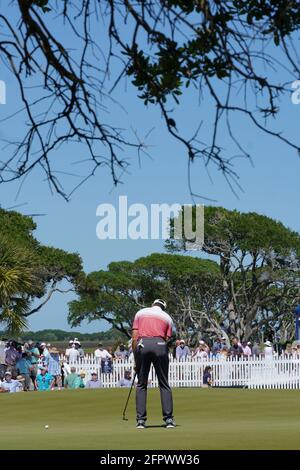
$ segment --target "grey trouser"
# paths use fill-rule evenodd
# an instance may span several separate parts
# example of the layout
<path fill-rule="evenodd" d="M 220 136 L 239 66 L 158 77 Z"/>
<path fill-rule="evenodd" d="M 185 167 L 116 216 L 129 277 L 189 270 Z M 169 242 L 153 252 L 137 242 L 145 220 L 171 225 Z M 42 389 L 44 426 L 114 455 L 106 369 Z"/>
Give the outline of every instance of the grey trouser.
<path fill-rule="evenodd" d="M 148 379 L 151 363 L 153 364 L 158 380 L 160 391 L 163 419 L 165 420 L 169 418 L 173 418 L 173 402 L 171 389 L 168 382 L 168 373 L 169 365 L 168 348 L 166 342 L 161 338 L 158 337 L 154 338 L 142 338 L 143 347 L 138 346 L 136 353 L 135 352 L 136 369 L 138 377 L 138 383 L 136 389 L 136 402 L 137 420 L 146 420 L 147 418 L 146 404 Z"/>

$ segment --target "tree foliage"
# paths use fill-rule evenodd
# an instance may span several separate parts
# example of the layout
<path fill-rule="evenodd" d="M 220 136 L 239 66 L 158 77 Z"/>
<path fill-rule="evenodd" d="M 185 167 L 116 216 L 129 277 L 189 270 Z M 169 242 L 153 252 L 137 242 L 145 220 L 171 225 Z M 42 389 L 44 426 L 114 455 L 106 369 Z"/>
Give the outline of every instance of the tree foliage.
<path fill-rule="evenodd" d="M 154 299 L 161 297 L 165 299 L 168 305 L 168 310 L 172 315 L 178 335 L 193 338 L 199 336 L 201 330 L 218 331 L 219 324 L 214 324 L 213 318 L 218 316 L 217 307 L 222 295 L 219 272 L 215 262 L 208 260 L 201 260 L 187 256 L 164 254 L 153 254 L 132 262 L 115 262 L 110 264 L 107 271 L 101 271 L 88 274 L 85 281 L 79 285 L 77 290 L 78 298 L 70 303 L 69 321 L 72 327 L 79 325 L 83 321 L 106 320 L 116 329 L 130 336 L 133 319 L 135 314 L 140 308 L 151 305 Z M 207 325 L 208 315 L 211 320 Z"/>
<path fill-rule="evenodd" d="M 205 207 L 204 238 L 203 253 L 218 258 L 219 271 L 222 281 L 225 300 L 222 304 L 220 312 L 222 320 L 230 333 L 247 339 L 271 327 L 283 337 L 293 332 L 293 309 L 300 301 L 300 284 L 299 280 L 300 258 L 300 235 L 286 227 L 282 223 L 265 216 L 254 213 L 241 213 L 237 211 L 230 211 L 220 207 Z M 170 239 L 168 247 L 172 249 L 185 250 L 186 246 L 186 240 L 179 241 Z"/>
<path fill-rule="evenodd" d="M 0 208 L 0 320 L 10 331 L 14 330 L 18 331 L 26 327 L 26 318 L 34 313 L 38 312 L 50 299 L 55 292 L 65 292 L 60 286 L 61 281 L 67 281 L 71 285 L 77 282 L 82 273 L 82 265 L 80 257 L 76 254 L 68 253 L 63 250 L 42 245 L 34 237 L 33 232 L 36 226 L 31 218 L 12 211 L 6 211 Z"/>
<path fill-rule="evenodd" d="M 294 41 L 299 33 L 300 19 L 300 8 L 298 0 L 154 0 L 150 1 L 110 0 L 13 0 L 9 8 L 0 13 L 0 56 L 16 81 L 27 127 L 23 136 L 8 141 L 13 145 L 13 152 L 6 151 L 0 167 L 0 182 L 12 181 L 24 177 L 37 166 L 45 173 L 51 188 L 67 199 L 72 192 L 64 188 L 62 174 L 58 172 L 52 155 L 68 143 L 75 142 L 84 154 L 82 161 L 89 161 L 88 169 L 80 184 L 102 167 L 108 167 L 115 185 L 119 182 L 129 163 L 126 155 L 135 149 L 139 155 L 146 147 L 144 140 L 138 137 L 134 138 L 105 117 L 114 99 L 113 91 L 123 79 L 129 78 L 145 104 L 157 107 L 168 131 L 185 149 L 190 173 L 192 162 L 198 159 L 206 165 L 213 164 L 224 173 L 230 184 L 237 181 L 232 159 L 238 156 L 250 158 L 232 124 L 232 115 L 244 116 L 257 130 L 284 142 L 293 149 L 299 151 L 299 144 L 273 127 L 273 119 L 279 113 L 281 97 L 290 91 L 290 82 L 299 78 L 300 65 Z M 201 134 L 201 123 L 191 123 L 191 135 L 186 135 L 177 122 L 176 110 L 181 106 L 181 95 L 187 94 L 190 88 L 196 91 L 202 104 L 206 96 L 215 113 L 211 126 L 211 133 Z M 220 131 L 225 129 L 233 147 L 224 149 Z"/>

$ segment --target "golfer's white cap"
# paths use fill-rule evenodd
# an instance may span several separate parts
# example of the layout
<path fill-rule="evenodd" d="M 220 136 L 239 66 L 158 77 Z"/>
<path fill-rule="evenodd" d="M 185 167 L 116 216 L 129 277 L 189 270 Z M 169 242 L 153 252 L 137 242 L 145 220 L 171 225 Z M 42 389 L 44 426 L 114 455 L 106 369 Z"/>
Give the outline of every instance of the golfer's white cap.
<path fill-rule="evenodd" d="M 157 304 L 157 303 L 163 306 L 165 310 L 167 308 L 167 304 L 164 300 L 160 299 L 155 299 L 157 300 L 154 300 L 153 304 Z"/>
<path fill-rule="evenodd" d="M 41 346 L 46 346 L 46 343 L 44 342 L 39 345 Z"/>
<path fill-rule="evenodd" d="M 199 344 L 204 345 L 205 343 L 202 339 L 201 341 L 200 339 Z"/>
<path fill-rule="evenodd" d="M 10 375 L 11 377 L 12 373 L 10 371 L 6 371 L 4 375 Z"/>

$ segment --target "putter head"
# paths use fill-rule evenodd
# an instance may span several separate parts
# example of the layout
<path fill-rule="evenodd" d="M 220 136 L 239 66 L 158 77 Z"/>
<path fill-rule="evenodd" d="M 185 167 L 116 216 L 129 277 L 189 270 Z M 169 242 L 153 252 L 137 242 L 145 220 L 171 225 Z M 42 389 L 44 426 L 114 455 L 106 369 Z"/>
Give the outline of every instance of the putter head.
<path fill-rule="evenodd" d="M 123 419 L 124 421 L 128 421 L 128 417 L 127 419 L 123 414 Z"/>

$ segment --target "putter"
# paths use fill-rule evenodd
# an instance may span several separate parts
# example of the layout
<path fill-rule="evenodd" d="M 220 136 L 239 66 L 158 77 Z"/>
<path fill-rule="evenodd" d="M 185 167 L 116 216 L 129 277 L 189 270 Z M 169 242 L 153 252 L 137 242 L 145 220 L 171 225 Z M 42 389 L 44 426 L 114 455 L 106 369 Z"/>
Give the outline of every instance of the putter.
<path fill-rule="evenodd" d="M 128 421 L 129 420 L 125 417 L 127 408 L 131 394 L 137 374 L 137 372 L 135 372 L 132 382 L 128 397 L 126 403 L 123 413 L 123 419 L 124 421 Z"/>

